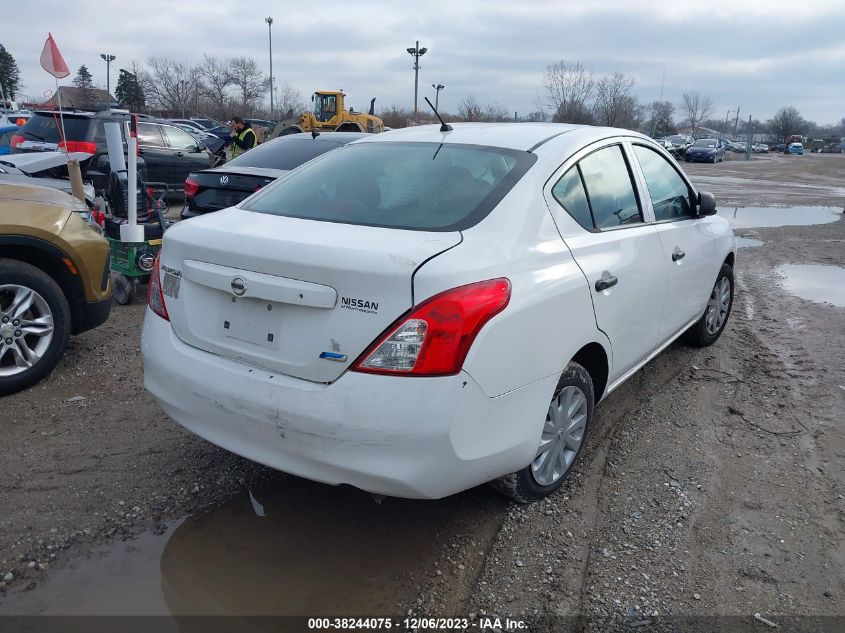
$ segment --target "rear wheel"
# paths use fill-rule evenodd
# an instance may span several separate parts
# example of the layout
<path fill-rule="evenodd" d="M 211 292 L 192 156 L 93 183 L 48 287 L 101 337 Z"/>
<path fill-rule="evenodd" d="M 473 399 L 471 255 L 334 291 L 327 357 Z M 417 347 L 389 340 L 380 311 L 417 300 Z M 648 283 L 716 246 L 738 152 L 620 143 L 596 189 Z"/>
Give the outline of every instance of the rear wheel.
<path fill-rule="evenodd" d="M 12 260 L 0 260 L 0 395 L 11 394 L 34 385 L 48 375 L 56 365 L 64 352 L 70 335 L 71 317 L 67 299 L 60 288 L 52 278 L 39 269 L 26 263 Z"/>
<path fill-rule="evenodd" d="M 134 281 L 127 276 L 119 273 L 112 273 L 113 287 L 113 295 L 116 302 L 120 305 L 127 305 L 132 303 L 135 298 L 136 290 Z"/>
<path fill-rule="evenodd" d="M 583 447 L 593 415 L 594 401 L 593 385 L 589 373 L 579 364 L 571 362 L 561 376 L 547 412 L 537 451 L 531 463 L 521 470 L 501 477 L 489 483 L 499 492 L 517 502 L 528 503 L 538 500 L 550 494 L 560 487 L 574 465 Z"/>
<path fill-rule="evenodd" d="M 697 347 L 706 347 L 716 342 L 724 329 L 728 320 L 732 306 L 734 291 L 734 277 L 732 268 L 728 264 L 723 264 L 713 288 L 703 315 L 684 335 L 684 339 L 690 344 Z"/>

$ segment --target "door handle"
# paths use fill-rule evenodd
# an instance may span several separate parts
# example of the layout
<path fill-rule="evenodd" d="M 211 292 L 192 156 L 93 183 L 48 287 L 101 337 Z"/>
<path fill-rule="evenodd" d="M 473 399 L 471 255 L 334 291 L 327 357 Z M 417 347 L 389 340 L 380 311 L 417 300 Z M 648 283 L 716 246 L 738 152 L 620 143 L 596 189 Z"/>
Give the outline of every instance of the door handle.
<path fill-rule="evenodd" d="M 671 258 L 673 262 L 677 262 L 685 257 L 685 252 L 680 250 L 676 248 L 676 249 L 672 254 Z"/>
<path fill-rule="evenodd" d="M 608 276 L 604 276 L 597 281 L 596 280 L 595 287 L 596 291 L 600 292 L 608 289 L 614 286 L 618 283 L 618 277 L 610 275 Z"/>
<path fill-rule="evenodd" d="M 178 151 L 174 154 L 178 157 L 183 157 L 184 155 L 185 154 L 181 151 Z"/>

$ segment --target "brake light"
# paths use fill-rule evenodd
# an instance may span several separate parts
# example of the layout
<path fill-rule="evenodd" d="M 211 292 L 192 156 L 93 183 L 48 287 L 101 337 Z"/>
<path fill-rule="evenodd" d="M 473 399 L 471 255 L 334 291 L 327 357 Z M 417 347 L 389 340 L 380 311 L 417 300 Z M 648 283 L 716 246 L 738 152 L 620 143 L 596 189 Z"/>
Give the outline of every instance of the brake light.
<path fill-rule="evenodd" d="M 185 182 L 185 196 L 188 198 L 192 198 L 198 191 L 200 187 L 199 183 L 198 183 L 189 176 Z"/>
<path fill-rule="evenodd" d="M 10 146 L 11 148 L 15 148 L 26 140 L 25 137 L 18 135 L 12 135 L 10 141 Z"/>
<path fill-rule="evenodd" d="M 59 148 L 66 148 L 67 152 L 84 152 L 94 154 L 96 153 L 96 143 L 92 142 L 78 141 L 61 141 L 57 144 Z"/>
<path fill-rule="evenodd" d="M 453 375 L 459 372 L 478 333 L 487 322 L 506 307 L 510 299 L 511 287 L 509 280 L 501 278 L 458 287 L 431 297 L 402 317 L 364 352 L 352 367 L 353 371 L 388 375 L 429 376 Z"/>
<path fill-rule="evenodd" d="M 160 250 L 155 258 L 150 277 L 148 288 L 148 304 L 151 310 L 160 317 L 169 321 L 169 317 L 165 303 L 163 293 L 160 275 Z"/>

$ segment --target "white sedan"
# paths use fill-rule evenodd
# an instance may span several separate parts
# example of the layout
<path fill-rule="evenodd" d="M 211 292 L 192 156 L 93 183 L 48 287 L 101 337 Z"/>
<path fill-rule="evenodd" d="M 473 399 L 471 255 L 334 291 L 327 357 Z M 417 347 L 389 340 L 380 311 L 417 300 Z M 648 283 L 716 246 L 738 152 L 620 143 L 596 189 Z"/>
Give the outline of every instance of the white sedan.
<path fill-rule="evenodd" d="M 152 279 L 142 338 L 146 387 L 175 421 L 213 443 L 273 468 L 331 484 L 347 483 L 377 494 L 436 499 L 488 481 L 517 501 L 532 501 L 555 491 L 572 468 L 589 434 L 594 406 L 679 336 L 700 347 L 718 340 L 733 305 L 735 240 L 727 221 L 716 215 L 713 195 L 695 190 L 674 159 L 652 139 L 626 130 L 557 124 L 467 124 L 448 129 L 427 125 L 364 138 L 307 163 L 234 207 L 175 225 L 167 233 Z"/>

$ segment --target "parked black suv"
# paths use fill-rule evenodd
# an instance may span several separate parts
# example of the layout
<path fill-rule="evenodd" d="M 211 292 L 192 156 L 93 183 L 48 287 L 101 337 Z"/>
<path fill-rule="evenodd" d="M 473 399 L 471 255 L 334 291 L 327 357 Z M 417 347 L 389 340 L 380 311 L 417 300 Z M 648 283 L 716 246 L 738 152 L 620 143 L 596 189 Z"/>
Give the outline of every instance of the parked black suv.
<path fill-rule="evenodd" d="M 173 191 L 183 191 L 185 179 L 190 171 L 212 167 L 216 163 L 213 154 L 190 135 L 174 126 L 148 117 L 142 117 L 139 123 L 138 154 L 138 166 L 140 179 L 167 183 Z M 90 180 L 98 191 L 105 189 L 110 168 L 105 133 L 105 123 L 111 121 L 123 122 L 128 120 L 129 114 L 125 112 L 63 112 L 64 125 L 68 151 L 86 152 L 94 155 L 82 165 L 83 178 Z M 12 139 L 11 148 L 12 153 L 57 150 L 61 144 L 59 113 L 51 111 L 37 111 Z M 125 130 L 122 125 L 125 152 Z"/>

